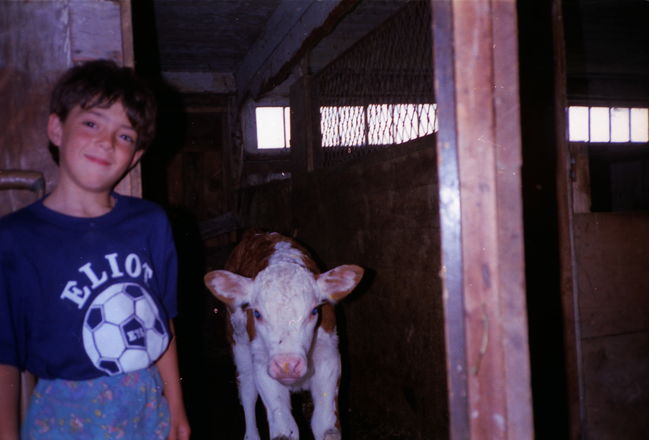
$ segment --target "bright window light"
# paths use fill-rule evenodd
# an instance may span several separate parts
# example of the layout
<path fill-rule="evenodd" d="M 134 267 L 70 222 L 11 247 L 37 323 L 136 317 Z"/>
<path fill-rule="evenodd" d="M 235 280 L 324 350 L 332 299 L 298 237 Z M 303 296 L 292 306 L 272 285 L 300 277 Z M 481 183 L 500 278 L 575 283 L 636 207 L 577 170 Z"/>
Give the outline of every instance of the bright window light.
<path fill-rule="evenodd" d="M 338 107 L 339 117 L 340 119 L 349 122 L 340 127 L 340 132 L 341 144 L 345 146 L 357 146 L 365 144 L 365 114 L 363 106 L 344 106 Z"/>
<path fill-rule="evenodd" d="M 411 140 L 431 134 L 438 130 L 436 111 L 436 104 L 371 104 L 364 106 L 329 106 L 321 107 L 321 123 L 322 143 L 323 147 L 342 146 L 386 145 L 406 143 Z"/>
<path fill-rule="evenodd" d="M 610 142 L 610 121 L 609 108 L 605 107 L 592 107 L 590 110 L 590 138 L 591 142 Z"/>
<path fill-rule="evenodd" d="M 630 113 L 631 127 L 631 142 L 649 142 L 649 109 L 645 108 L 632 108 Z"/>
<path fill-rule="evenodd" d="M 390 123 L 392 119 L 393 105 L 383 104 L 368 105 L 368 137 L 369 135 L 368 143 L 371 145 L 386 145 L 394 143 L 394 138 Z"/>
<path fill-rule="evenodd" d="M 569 140 L 575 142 L 593 142 L 616 143 L 641 142 L 649 142 L 649 108 L 602 107 L 570 106 L 568 114 Z"/>
<path fill-rule="evenodd" d="M 630 140 L 629 120 L 630 108 L 612 108 L 610 114 L 611 136 L 611 142 L 629 142 Z"/>
<path fill-rule="evenodd" d="M 437 111 L 437 104 L 417 104 L 417 110 L 419 125 L 419 137 L 429 135 L 439 130 L 438 124 Z"/>
<path fill-rule="evenodd" d="M 321 121 L 322 147 L 329 147 L 341 144 L 340 143 L 339 126 L 340 126 L 337 107 L 329 106 L 324 106 L 320 108 L 321 116 Z"/>
<path fill-rule="evenodd" d="M 570 141 L 581 141 L 585 142 L 589 140 L 588 132 L 589 134 L 589 108 L 580 106 L 569 107 L 569 123 Z"/>
<path fill-rule="evenodd" d="M 290 107 L 256 107 L 256 114 L 257 136 L 257 147 L 260 149 L 269 149 L 288 148 L 290 145 Z"/>

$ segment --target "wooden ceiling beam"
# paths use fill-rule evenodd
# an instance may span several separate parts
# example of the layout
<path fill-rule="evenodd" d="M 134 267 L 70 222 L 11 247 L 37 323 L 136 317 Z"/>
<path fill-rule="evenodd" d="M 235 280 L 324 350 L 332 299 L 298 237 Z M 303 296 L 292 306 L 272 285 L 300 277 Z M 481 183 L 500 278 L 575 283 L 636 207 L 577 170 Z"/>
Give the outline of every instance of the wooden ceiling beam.
<path fill-rule="evenodd" d="M 248 98 L 255 100 L 279 85 L 288 78 L 294 68 L 315 44 L 331 32 L 340 19 L 354 8 L 361 0 L 348 0 L 297 2 L 290 0 L 284 0 L 270 18 L 264 31 L 248 53 L 235 75 L 239 100 L 241 102 Z"/>

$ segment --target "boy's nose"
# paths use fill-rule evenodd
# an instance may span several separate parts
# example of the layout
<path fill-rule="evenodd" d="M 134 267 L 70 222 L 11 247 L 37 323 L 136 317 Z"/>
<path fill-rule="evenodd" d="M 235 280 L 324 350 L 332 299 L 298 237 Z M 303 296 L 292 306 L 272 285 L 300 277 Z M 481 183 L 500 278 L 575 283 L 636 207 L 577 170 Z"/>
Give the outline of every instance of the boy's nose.
<path fill-rule="evenodd" d="M 113 147 L 113 141 L 111 136 L 107 135 L 100 135 L 97 140 L 97 144 L 101 147 L 105 149 L 109 149 Z"/>

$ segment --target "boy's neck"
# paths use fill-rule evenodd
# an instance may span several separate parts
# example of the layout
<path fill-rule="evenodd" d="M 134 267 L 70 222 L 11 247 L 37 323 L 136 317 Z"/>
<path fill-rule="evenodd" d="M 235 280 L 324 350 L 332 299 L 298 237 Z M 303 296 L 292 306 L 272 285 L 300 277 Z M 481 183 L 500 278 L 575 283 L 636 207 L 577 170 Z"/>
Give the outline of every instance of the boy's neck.
<path fill-rule="evenodd" d="M 73 217 L 91 218 L 101 216 L 111 211 L 115 205 L 116 201 L 111 192 L 72 194 L 58 187 L 44 199 L 43 204 L 48 208 L 54 211 Z"/>

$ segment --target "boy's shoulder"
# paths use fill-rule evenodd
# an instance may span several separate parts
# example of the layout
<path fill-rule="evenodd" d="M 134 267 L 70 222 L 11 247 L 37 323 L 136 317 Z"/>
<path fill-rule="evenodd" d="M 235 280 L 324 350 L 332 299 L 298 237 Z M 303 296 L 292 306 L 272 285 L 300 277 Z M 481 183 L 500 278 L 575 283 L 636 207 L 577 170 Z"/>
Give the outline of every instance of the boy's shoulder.
<path fill-rule="evenodd" d="M 24 231 L 37 227 L 39 223 L 39 218 L 34 212 L 37 202 L 28 205 L 13 212 L 0 216 L 0 253 L 4 252 L 8 249 L 14 249 L 19 248 L 25 244 L 19 237 L 24 237 Z"/>
<path fill-rule="evenodd" d="M 23 224 L 27 221 L 34 221 L 34 210 L 37 205 L 41 201 L 37 201 L 10 213 L 0 216 L 0 230 L 1 230 Z"/>
<path fill-rule="evenodd" d="M 141 198 L 133 196 L 125 195 L 117 193 L 112 193 L 117 200 L 117 204 L 122 204 L 124 209 L 141 211 L 146 213 L 147 212 L 155 214 L 164 214 L 164 210 L 160 205 L 155 202 Z"/>
<path fill-rule="evenodd" d="M 117 200 L 117 207 L 119 211 L 119 216 L 125 216 L 132 219 L 135 218 L 148 219 L 155 221 L 167 222 L 168 218 L 167 214 L 163 208 L 155 202 L 137 197 L 113 193 Z"/>

